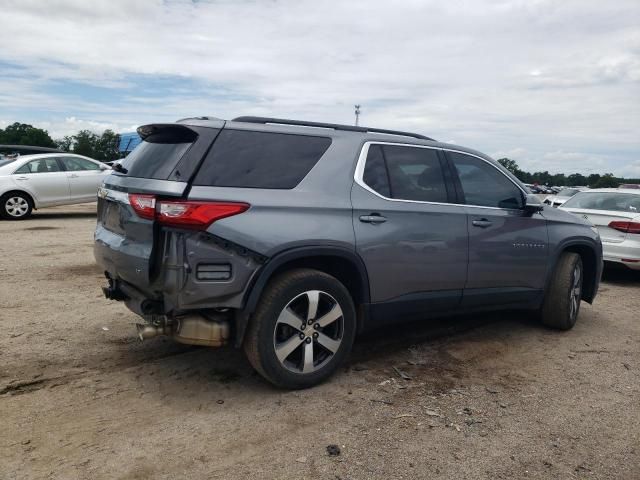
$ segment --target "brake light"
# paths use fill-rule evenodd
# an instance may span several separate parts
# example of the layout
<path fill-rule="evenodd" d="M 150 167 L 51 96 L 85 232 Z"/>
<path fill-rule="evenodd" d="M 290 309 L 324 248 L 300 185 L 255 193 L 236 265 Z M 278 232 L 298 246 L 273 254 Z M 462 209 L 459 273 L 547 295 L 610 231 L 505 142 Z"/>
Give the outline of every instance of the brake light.
<path fill-rule="evenodd" d="M 129 194 L 129 201 L 132 207 L 138 216 L 148 219 L 153 220 L 155 217 L 155 210 L 156 200 L 154 195 L 136 194 Z"/>
<path fill-rule="evenodd" d="M 636 222 L 622 221 L 612 221 L 607 225 L 611 228 L 625 233 L 640 234 L 640 223 Z"/>
<path fill-rule="evenodd" d="M 201 229 L 205 229 L 214 222 L 218 220 L 242 213 L 248 209 L 249 205 L 245 203 L 217 202 L 177 201 L 159 201 L 156 217 L 160 224 L 171 226 Z"/>
<path fill-rule="evenodd" d="M 154 195 L 138 194 L 129 194 L 129 200 L 132 207 L 138 216 L 151 220 L 155 220 L 164 225 L 186 228 L 205 229 L 215 221 L 241 213 L 247 210 L 250 205 L 245 203 L 235 202 L 178 201 L 157 199 Z"/>

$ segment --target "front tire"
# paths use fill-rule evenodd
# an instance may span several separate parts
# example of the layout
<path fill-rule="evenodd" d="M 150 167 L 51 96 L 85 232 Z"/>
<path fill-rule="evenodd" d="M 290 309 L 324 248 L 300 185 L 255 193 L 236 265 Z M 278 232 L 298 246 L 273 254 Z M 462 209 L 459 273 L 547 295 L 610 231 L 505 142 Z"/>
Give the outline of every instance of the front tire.
<path fill-rule="evenodd" d="M 323 272 L 309 269 L 296 269 L 278 276 L 267 285 L 250 324 L 244 342 L 244 347 L 248 360 L 261 375 L 276 386 L 292 389 L 308 388 L 322 382 L 333 374 L 349 354 L 355 337 L 356 325 L 356 315 L 353 301 L 347 289 L 335 278 Z"/>
<path fill-rule="evenodd" d="M 541 312 L 541 319 L 544 324 L 552 328 L 563 330 L 569 330 L 575 325 L 578 315 L 582 296 L 583 274 L 583 265 L 580 255 L 570 252 L 565 252 L 560 257 L 547 291 Z"/>
<path fill-rule="evenodd" d="M 33 207 L 31 199 L 25 194 L 18 192 L 11 192 L 0 197 L 0 216 L 6 219 L 13 220 L 22 220 L 27 218 L 31 215 Z"/>

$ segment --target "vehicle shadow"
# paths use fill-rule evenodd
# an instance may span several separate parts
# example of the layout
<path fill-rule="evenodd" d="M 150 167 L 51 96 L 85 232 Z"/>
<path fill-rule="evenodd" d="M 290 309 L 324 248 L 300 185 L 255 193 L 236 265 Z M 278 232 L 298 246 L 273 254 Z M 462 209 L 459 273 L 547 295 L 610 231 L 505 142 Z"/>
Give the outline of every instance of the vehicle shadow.
<path fill-rule="evenodd" d="M 48 212 L 44 211 L 42 212 L 34 212 L 31 217 L 25 220 L 26 222 L 38 220 L 57 219 L 89 218 L 96 218 L 97 213 L 94 211 L 63 212 Z"/>
<path fill-rule="evenodd" d="M 515 329 L 520 330 L 543 328 L 525 312 L 501 312 L 488 314 L 460 316 L 403 323 L 401 328 L 384 328 L 367 333 L 358 337 L 349 360 L 340 370 L 346 377 L 340 374 L 317 388 L 331 388 L 330 384 L 335 381 L 348 384 L 353 381 L 348 374 L 368 370 L 374 376 L 382 374 L 400 362 L 416 348 L 429 353 L 425 368 L 432 370 L 434 384 L 448 385 L 446 378 L 436 378 L 440 372 L 445 376 L 451 377 L 453 367 L 443 345 L 451 345 L 465 349 L 465 334 L 476 330 L 473 340 L 479 344 L 494 342 L 496 333 L 501 336 Z M 166 386 L 170 384 L 180 388 L 171 389 L 170 396 L 189 397 L 238 390 L 272 396 L 277 396 L 287 392 L 272 386 L 258 375 L 248 363 L 242 350 L 231 347 L 212 349 L 204 347 L 171 346 L 164 342 L 162 347 L 149 343 L 147 352 L 131 352 L 143 370 L 153 370 L 153 381 Z M 150 351 L 158 347 L 166 353 L 158 355 Z"/>
<path fill-rule="evenodd" d="M 622 265 L 614 264 L 606 264 L 602 276 L 602 282 L 607 283 L 624 286 L 632 286 L 640 284 L 640 270 L 633 270 Z"/>

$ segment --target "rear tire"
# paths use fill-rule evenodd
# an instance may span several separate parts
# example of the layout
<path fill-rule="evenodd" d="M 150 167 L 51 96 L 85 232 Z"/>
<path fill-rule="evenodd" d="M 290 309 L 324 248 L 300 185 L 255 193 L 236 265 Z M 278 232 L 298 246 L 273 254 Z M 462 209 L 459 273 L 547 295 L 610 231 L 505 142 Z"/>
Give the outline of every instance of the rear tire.
<path fill-rule="evenodd" d="M 575 325 L 579 312 L 582 294 L 583 276 L 583 267 L 581 258 L 578 254 L 570 252 L 564 252 L 559 259 L 546 293 L 541 313 L 542 323 L 549 327 L 562 330 L 569 330 Z"/>
<path fill-rule="evenodd" d="M 23 220 L 27 218 L 31 215 L 33 208 L 32 199 L 27 195 L 20 192 L 10 192 L 0 197 L 0 217 L 10 220 Z"/>
<path fill-rule="evenodd" d="M 353 301 L 347 289 L 335 278 L 323 272 L 309 269 L 296 269 L 278 276 L 269 282 L 263 293 L 248 329 L 244 342 L 244 349 L 250 363 L 263 377 L 278 387 L 293 389 L 309 388 L 329 378 L 344 361 L 350 352 L 356 333 L 356 315 Z"/>

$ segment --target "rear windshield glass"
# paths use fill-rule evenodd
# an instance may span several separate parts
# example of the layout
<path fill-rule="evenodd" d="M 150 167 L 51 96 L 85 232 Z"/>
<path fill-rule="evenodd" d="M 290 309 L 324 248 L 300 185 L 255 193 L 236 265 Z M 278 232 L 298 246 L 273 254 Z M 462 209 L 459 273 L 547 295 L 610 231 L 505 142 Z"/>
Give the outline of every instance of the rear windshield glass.
<path fill-rule="evenodd" d="M 557 195 L 557 196 L 566 197 L 570 197 L 578 193 L 580 191 L 577 189 L 565 188 L 567 189 L 562 189 Z"/>
<path fill-rule="evenodd" d="M 564 207 L 569 208 L 631 212 L 640 212 L 640 195 L 608 192 L 582 192 L 577 194 L 565 202 Z"/>
<path fill-rule="evenodd" d="M 331 143 L 331 139 L 324 137 L 249 131 L 223 130 L 215 142 L 194 180 L 194 185 L 205 186 L 238 187 L 276 189 L 293 189 L 305 177 L 322 156 Z"/>
<path fill-rule="evenodd" d="M 180 160 L 198 136 L 195 133 L 186 129 L 175 130 L 167 129 L 148 136 L 120 163 L 127 171 L 127 176 L 160 179 L 167 179 Z"/>
<path fill-rule="evenodd" d="M 11 163 L 15 161 L 15 159 L 1 159 L 0 157 L 0 167 L 2 167 Z"/>

